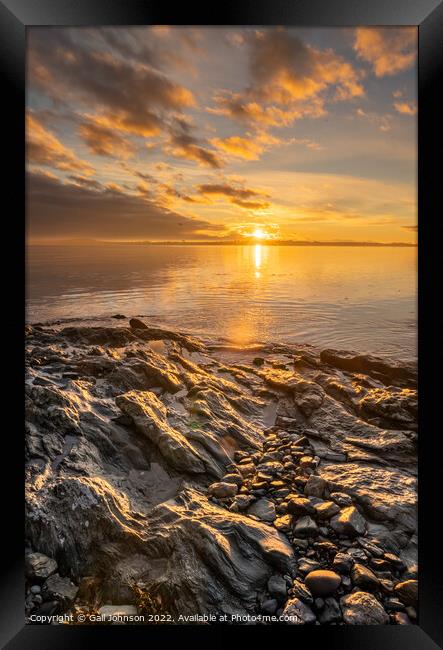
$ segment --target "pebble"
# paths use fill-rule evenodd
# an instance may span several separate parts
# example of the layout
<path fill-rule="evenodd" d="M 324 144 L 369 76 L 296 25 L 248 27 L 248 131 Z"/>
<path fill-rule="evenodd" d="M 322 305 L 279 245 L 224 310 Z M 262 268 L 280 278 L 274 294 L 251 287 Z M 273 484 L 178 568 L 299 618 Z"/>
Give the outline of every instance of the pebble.
<path fill-rule="evenodd" d="M 417 605 L 418 597 L 418 584 L 417 580 L 408 580 L 403 582 L 396 584 L 394 588 L 394 593 L 404 605 L 409 606 L 415 607 Z"/>
<path fill-rule="evenodd" d="M 318 528 L 316 523 L 311 517 L 306 515 L 299 518 L 296 523 L 294 529 L 294 535 L 302 537 L 313 537 L 318 535 Z"/>
<path fill-rule="evenodd" d="M 288 600 L 281 615 L 291 618 L 285 621 L 288 624 L 294 625 L 315 624 L 316 620 L 316 616 L 308 605 L 304 603 L 298 598 L 293 598 Z"/>
<path fill-rule="evenodd" d="M 292 589 L 293 595 L 309 605 L 313 603 L 314 599 L 311 593 L 303 583 L 299 580 L 295 579 L 292 584 Z"/>
<path fill-rule="evenodd" d="M 354 560 L 352 556 L 347 553 L 340 552 L 335 555 L 332 566 L 334 570 L 348 575 L 354 563 Z"/>
<path fill-rule="evenodd" d="M 261 498 L 250 506 L 247 511 L 248 513 L 253 515 L 259 519 L 266 522 L 273 522 L 276 518 L 276 514 L 275 507 L 274 503 L 270 500 L 266 498 Z"/>
<path fill-rule="evenodd" d="M 58 566 L 56 561 L 41 553 L 31 553 L 26 555 L 25 560 L 26 576 L 32 580 L 45 580 L 57 571 Z"/>
<path fill-rule="evenodd" d="M 366 529 L 366 521 L 354 506 L 350 506 L 341 510 L 339 514 L 334 517 L 331 521 L 331 526 L 336 533 L 340 535 L 349 535 L 353 536 L 362 535 Z"/>
<path fill-rule="evenodd" d="M 327 486 L 327 482 L 319 476 L 315 475 L 311 475 L 306 483 L 304 490 L 305 495 L 310 496 L 308 495 L 315 496 L 321 498 L 324 496 Z"/>
<path fill-rule="evenodd" d="M 209 494 L 217 498 L 226 498 L 235 496 L 238 490 L 238 486 L 234 483 L 218 482 L 220 483 L 214 483 L 209 486 L 208 491 Z"/>
<path fill-rule="evenodd" d="M 314 515 L 316 511 L 309 499 L 301 497 L 297 497 L 288 499 L 287 508 L 288 513 L 293 514 L 297 516 L 310 515 Z"/>
<path fill-rule="evenodd" d="M 371 570 L 363 565 L 356 562 L 352 568 L 351 573 L 351 578 L 354 584 L 361 588 L 365 590 L 374 591 L 378 589 L 380 584 L 379 580 Z"/>
<path fill-rule="evenodd" d="M 315 505 L 315 510 L 318 518 L 322 520 L 329 519 L 340 511 L 340 509 L 338 505 L 332 501 L 327 501 Z"/>
<path fill-rule="evenodd" d="M 340 586 L 341 580 L 340 576 L 335 572 L 328 570 L 313 570 L 305 577 L 305 584 L 314 596 L 324 597 L 332 595 L 337 589 Z"/>
<path fill-rule="evenodd" d="M 321 624 L 329 624 L 339 622 L 342 620 L 342 613 L 339 605 L 337 601 L 331 597 L 327 597 L 324 606 L 319 614 L 318 619 Z"/>

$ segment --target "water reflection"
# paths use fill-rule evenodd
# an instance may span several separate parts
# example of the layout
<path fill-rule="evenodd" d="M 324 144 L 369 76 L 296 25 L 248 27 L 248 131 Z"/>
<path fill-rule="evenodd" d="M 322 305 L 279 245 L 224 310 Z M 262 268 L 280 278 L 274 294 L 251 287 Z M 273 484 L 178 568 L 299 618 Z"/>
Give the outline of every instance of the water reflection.
<path fill-rule="evenodd" d="M 128 245 L 95 247 L 31 247 L 28 252 L 28 295 L 27 318 L 32 322 L 63 318 L 80 318 L 114 314 L 143 315 L 162 323 L 190 330 L 198 334 L 223 336 L 243 342 L 266 340 L 289 342 L 303 341 L 317 345 L 391 354 L 404 358 L 414 356 L 416 347 L 416 249 L 364 248 L 276 247 L 258 243 L 251 246 L 145 246 Z"/>

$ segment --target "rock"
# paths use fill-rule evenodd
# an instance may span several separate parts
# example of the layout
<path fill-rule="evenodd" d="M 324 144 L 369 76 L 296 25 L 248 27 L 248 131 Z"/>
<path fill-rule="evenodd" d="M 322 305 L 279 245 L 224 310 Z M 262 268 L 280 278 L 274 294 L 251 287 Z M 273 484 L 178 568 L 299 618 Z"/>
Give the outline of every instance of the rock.
<path fill-rule="evenodd" d="M 417 380 L 417 372 L 416 365 L 398 362 L 388 362 L 384 359 L 369 355 L 355 355 L 350 352 L 327 349 L 320 352 L 320 359 L 322 363 L 328 364 L 337 368 L 351 372 L 364 373 L 377 378 L 381 378 L 387 382 L 398 381 L 415 384 Z"/>
<path fill-rule="evenodd" d="M 29 580 L 45 580 L 57 571 L 58 567 L 56 561 L 41 553 L 31 553 L 26 555 L 25 560 L 26 575 Z"/>
<path fill-rule="evenodd" d="M 251 495 L 243 494 L 239 494 L 235 496 L 235 501 L 240 511 L 244 510 L 254 501 L 254 497 Z"/>
<path fill-rule="evenodd" d="M 261 498 L 250 506 L 247 511 L 247 514 L 251 515 L 255 515 L 259 519 L 266 522 L 272 522 L 276 519 L 276 515 L 275 506 L 272 501 L 266 498 Z"/>
<path fill-rule="evenodd" d="M 264 365 L 265 361 L 266 360 L 262 357 L 255 357 L 252 362 L 254 365 L 259 367 Z"/>
<path fill-rule="evenodd" d="M 167 420 L 167 409 L 154 393 L 149 391 L 132 391 L 116 397 L 116 405 L 127 415 L 131 417 L 137 430 L 144 435 L 158 448 L 160 452 L 172 467 L 178 470 L 193 473 L 202 473 L 209 472 L 214 475 L 219 476 L 224 473 L 224 467 L 220 461 L 228 463 L 230 459 L 219 443 L 213 446 L 211 452 L 199 445 L 193 445 L 192 441 L 177 429 L 173 428 Z"/>
<path fill-rule="evenodd" d="M 292 584 L 293 596 L 301 600 L 309 605 L 313 603 L 314 599 L 311 593 L 303 583 L 299 580 L 295 579 Z"/>
<path fill-rule="evenodd" d="M 111 317 L 112 318 L 118 320 L 122 320 L 126 319 L 126 316 L 122 314 L 116 314 Z"/>
<path fill-rule="evenodd" d="M 340 513 L 331 520 L 330 525 L 337 534 L 347 536 L 353 536 L 362 535 L 366 529 L 366 522 L 365 520 L 354 506 L 350 506 L 341 510 Z"/>
<path fill-rule="evenodd" d="M 352 556 L 346 553 L 339 552 L 335 555 L 332 566 L 334 570 L 344 574 L 349 574 L 352 567 L 354 563 L 354 560 Z"/>
<path fill-rule="evenodd" d="M 276 518 L 273 523 L 274 527 L 278 530 L 282 532 L 287 532 L 291 530 L 292 524 L 292 516 L 290 515 L 284 515 L 284 516 Z"/>
<path fill-rule="evenodd" d="M 310 558 L 300 558 L 297 566 L 299 573 L 306 574 L 312 571 L 319 569 L 321 566 L 317 560 Z"/>
<path fill-rule="evenodd" d="M 296 537 L 312 537 L 317 536 L 319 532 L 317 525 L 313 519 L 309 516 L 301 516 L 297 521 L 293 530 Z"/>
<path fill-rule="evenodd" d="M 409 606 L 416 607 L 418 600 L 418 580 L 406 580 L 408 581 L 401 582 L 395 585 L 394 590 L 395 594 L 404 605 Z"/>
<path fill-rule="evenodd" d="M 30 589 L 31 593 L 34 594 L 40 594 L 41 590 L 41 587 L 38 585 L 32 585 Z"/>
<path fill-rule="evenodd" d="M 325 603 L 318 616 L 318 618 L 321 624 L 328 624 L 340 622 L 342 619 L 342 615 L 340 607 L 337 601 L 334 598 L 330 597 L 325 599 Z"/>
<path fill-rule="evenodd" d="M 316 617 L 310 607 L 297 598 L 293 598 L 288 600 L 281 615 L 290 619 L 283 621 L 287 624 L 295 625 L 312 624 L 316 623 Z"/>
<path fill-rule="evenodd" d="M 226 498 L 235 496 L 237 492 L 238 488 L 236 484 L 232 483 L 222 482 L 217 482 L 219 483 L 214 483 L 209 486 L 208 491 L 209 494 L 217 498 Z"/>
<path fill-rule="evenodd" d="M 327 482 L 319 476 L 315 475 L 311 475 L 308 480 L 305 486 L 304 491 L 305 495 L 310 496 L 314 496 L 319 498 L 323 498 L 327 486 Z"/>
<path fill-rule="evenodd" d="M 315 570 L 308 574 L 305 579 L 305 584 L 314 596 L 324 597 L 332 595 L 338 588 L 341 582 L 341 578 L 337 573 L 327 570 Z"/>
<path fill-rule="evenodd" d="M 406 613 L 397 611 L 392 615 L 393 623 L 397 625 L 411 625 L 412 623 L 410 619 Z"/>
<path fill-rule="evenodd" d="M 54 599 L 62 602 L 66 607 L 72 604 L 78 592 L 78 587 L 72 583 L 68 577 L 62 577 L 57 574 L 53 574 L 47 579 L 44 585 L 44 590 L 52 600 Z"/>
<path fill-rule="evenodd" d="M 261 610 L 263 614 L 268 615 L 274 615 L 278 607 L 278 603 L 276 599 L 268 599 L 263 602 L 261 606 Z"/>
<path fill-rule="evenodd" d="M 338 505 L 332 501 L 328 501 L 314 505 L 317 516 L 320 520 L 327 520 L 329 519 L 340 511 L 340 509 Z"/>
<path fill-rule="evenodd" d="M 315 514 L 315 509 L 309 499 L 302 497 L 294 497 L 287 500 L 287 512 L 296 516 L 311 515 Z"/>
<path fill-rule="evenodd" d="M 354 584 L 361 588 L 363 590 L 374 591 L 378 589 L 380 585 L 379 580 L 371 570 L 363 565 L 358 563 L 355 563 L 351 571 L 351 578 Z"/>
<path fill-rule="evenodd" d="M 256 468 L 254 464 L 252 463 L 248 463 L 246 464 L 238 465 L 237 469 L 243 478 L 246 478 L 256 473 Z"/>
<path fill-rule="evenodd" d="M 387 561 L 389 564 L 393 566 L 395 570 L 402 572 L 406 569 L 406 564 L 396 555 L 392 553 L 384 553 L 383 555 L 383 559 Z"/>
<path fill-rule="evenodd" d="M 242 476 L 241 478 L 240 474 L 233 473 L 231 474 L 227 474 L 223 477 L 222 482 L 227 483 L 233 483 L 238 486 L 242 485 L 243 481 Z"/>
<path fill-rule="evenodd" d="M 272 575 L 268 581 L 267 585 L 268 591 L 271 596 L 276 598 L 280 602 L 286 601 L 287 591 L 287 587 L 286 580 L 280 576 L 276 575 Z"/>
<path fill-rule="evenodd" d="M 319 471 L 322 477 L 337 489 L 349 492 L 370 517 L 379 521 L 387 520 L 395 524 L 396 528 L 400 527 L 408 532 L 414 532 L 416 527 L 417 479 L 399 468 L 380 467 L 371 467 L 369 472 L 367 466 L 354 462 L 343 463 L 343 464 L 320 466 Z M 389 430 L 388 435 L 392 440 L 393 432 Z"/>
<path fill-rule="evenodd" d="M 144 323 L 144 322 L 137 318 L 131 318 L 129 322 L 130 328 L 136 330 L 146 330 L 150 328 Z"/>
<path fill-rule="evenodd" d="M 331 500 L 341 507 L 352 505 L 352 497 L 345 493 L 337 492 L 332 492 L 330 495 Z"/>
<path fill-rule="evenodd" d="M 341 598 L 340 604 L 342 609 L 344 623 L 350 625 L 384 625 L 389 623 L 389 617 L 385 610 L 372 594 L 366 592 L 358 591 Z"/>
<path fill-rule="evenodd" d="M 131 621 L 131 617 L 136 617 L 138 613 L 136 607 L 132 605 L 105 605 L 100 607 L 98 611 L 98 615 L 103 618 L 103 620 L 111 622 L 111 621 L 117 624 L 124 624 Z M 129 617 L 129 621 L 125 621 L 125 617 Z"/>

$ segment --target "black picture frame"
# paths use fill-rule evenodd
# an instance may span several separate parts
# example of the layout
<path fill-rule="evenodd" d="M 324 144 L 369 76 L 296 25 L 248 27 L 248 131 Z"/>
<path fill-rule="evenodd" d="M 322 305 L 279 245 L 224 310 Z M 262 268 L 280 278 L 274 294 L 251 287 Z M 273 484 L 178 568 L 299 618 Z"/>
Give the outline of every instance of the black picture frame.
<path fill-rule="evenodd" d="M 0 641 L 2 646 L 14 650 L 21 648 L 70 648 L 103 647 L 111 635 L 114 643 L 123 643 L 129 634 L 137 644 L 170 642 L 207 644 L 222 646 L 234 639 L 240 644 L 257 643 L 259 637 L 267 644 L 284 635 L 291 644 L 322 643 L 328 648 L 427 650 L 443 645 L 443 628 L 441 612 L 442 590 L 437 559 L 442 551 L 437 529 L 439 500 L 439 466 L 441 462 L 441 434 L 439 430 L 439 383 L 434 377 L 440 348 L 434 311 L 438 305 L 439 252 L 435 234 L 438 214 L 434 213 L 441 204 L 441 182 L 438 167 L 442 129 L 440 120 L 439 77 L 442 66 L 443 34 L 443 3 L 439 0 L 241 0 L 228 0 L 215 4 L 183 3 L 175 7 L 159 0 L 0 0 L 0 62 L 4 135 L 3 203 L 4 207 L 3 238 L 9 261 L 4 277 L 4 316 L 7 326 L 4 360 L 9 386 L 4 394 L 6 411 L 12 414 L 11 423 L 3 428 L 5 450 L 3 477 L 2 519 L 3 523 L 0 604 Z M 420 586 L 419 626 L 320 627 L 208 627 L 136 627 L 26 626 L 24 622 L 24 577 L 23 426 L 23 346 L 25 262 L 25 152 L 24 145 L 26 28 L 33 25 L 117 25 L 123 24 L 234 25 L 356 26 L 418 25 L 419 33 L 418 80 L 418 159 L 419 255 L 418 276 L 419 432 L 419 564 Z"/>

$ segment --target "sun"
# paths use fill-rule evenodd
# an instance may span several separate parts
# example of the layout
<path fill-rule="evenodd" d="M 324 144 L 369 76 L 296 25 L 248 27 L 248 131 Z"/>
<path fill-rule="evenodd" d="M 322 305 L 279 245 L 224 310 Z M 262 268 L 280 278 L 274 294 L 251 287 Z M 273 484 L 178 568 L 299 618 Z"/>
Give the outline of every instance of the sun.
<path fill-rule="evenodd" d="M 261 228 L 256 228 L 252 233 L 252 237 L 253 237 L 258 240 L 260 240 L 266 238 L 267 235 L 266 234 Z"/>

